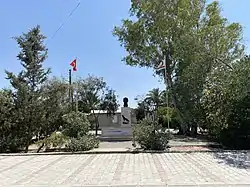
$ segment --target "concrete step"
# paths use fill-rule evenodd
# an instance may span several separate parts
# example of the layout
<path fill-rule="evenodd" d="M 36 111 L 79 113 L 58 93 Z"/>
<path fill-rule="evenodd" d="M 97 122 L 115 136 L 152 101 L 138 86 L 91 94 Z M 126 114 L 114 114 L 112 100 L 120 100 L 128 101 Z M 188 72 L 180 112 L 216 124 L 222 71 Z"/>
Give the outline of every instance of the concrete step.
<path fill-rule="evenodd" d="M 132 140 L 132 136 L 125 136 L 121 137 L 113 136 L 106 137 L 108 136 L 100 136 L 96 138 L 100 139 L 98 140 L 105 141 L 113 141 L 111 140 L 116 141 L 128 141 Z"/>

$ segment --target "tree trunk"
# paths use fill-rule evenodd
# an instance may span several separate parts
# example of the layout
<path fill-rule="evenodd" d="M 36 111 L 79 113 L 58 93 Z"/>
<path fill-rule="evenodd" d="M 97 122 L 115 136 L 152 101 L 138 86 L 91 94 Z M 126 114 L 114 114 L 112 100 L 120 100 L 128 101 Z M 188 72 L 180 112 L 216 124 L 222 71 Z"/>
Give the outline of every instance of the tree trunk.
<path fill-rule="evenodd" d="M 172 77 L 173 70 L 171 70 L 171 66 L 172 62 L 170 56 L 171 56 L 171 52 L 169 51 L 165 51 L 164 54 L 165 54 L 164 57 L 166 61 L 166 73 L 165 78 L 166 76 L 166 82 L 168 87 L 171 92 L 172 98 L 171 104 L 175 105 L 173 106 L 176 107 L 177 107 L 177 99 L 174 89 L 174 85 Z"/>
<path fill-rule="evenodd" d="M 99 126 L 97 121 L 96 123 L 96 126 L 95 131 L 96 129 L 95 133 L 96 137 L 98 134 L 98 130 Z"/>
<path fill-rule="evenodd" d="M 186 132 L 185 131 L 181 126 L 180 124 L 179 129 L 177 134 L 180 135 L 184 135 Z"/>
<path fill-rule="evenodd" d="M 27 138 L 25 149 L 25 153 L 28 153 L 28 149 L 30 144 L 30 142 L 32 138 L 30 138 L 31 130 L 29 126 L 28 131 L 28 140 Z"/>
<path fill-rule="evenodd" d="M 29 140 L 26 142 L 25 153 L 28 153 L 28 149 L 30 144 L 30 140 Z"/>
<path fill-rule="evenodd" d="M 98 120 L 99 116 L 99 113 L 97 113 L 97 114 L 93 112 L 93 113 L 95 120 L 95 125 L 96 123 L 95 128 L 95 135 L 97 136 L 98 135 L 99 123 L 99 118 Z"/>
<path fill-rule="evenodd" d="M 189 124 L 180 124 L 178 133 L 176 134 L 181 135 L 187 135 L 189 132 L 190 131 L 189 128 L 190 127 Z"/>
<path fill-rule="evenodd" d="M 198 129 L 197 124 L 193 124 L 191 127 L 191 136 L 195 136 L 194 137 L 197 135 L 197 131 Z"/>
<path fill-rule="evenodd" d="M 95 130 L 95 134 L 97 137 L 98 133 L 99 125 L 98 117 L 99 116 L 95 117 L 95 123 L 96 121 L 95 125 L 96 123 L 95 128 L 96 126 Z"/>
<path fill-rule="evenodd" d="M 37 153 L 39 153 L 42 148 L 43 148 L 45 144 L 44 143 L 38 148 Z"/>

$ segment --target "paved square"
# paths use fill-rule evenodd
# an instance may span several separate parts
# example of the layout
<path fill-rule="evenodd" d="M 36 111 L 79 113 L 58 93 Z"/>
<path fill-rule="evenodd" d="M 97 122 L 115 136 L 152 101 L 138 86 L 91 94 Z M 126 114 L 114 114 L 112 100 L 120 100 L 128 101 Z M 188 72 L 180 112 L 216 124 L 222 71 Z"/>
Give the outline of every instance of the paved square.
<path fill-rule="evenodd" d="M 201 186 L 206 184 L 206 187 L 213 186 L 250 186 L 250 153 L 229 153 L 188 153 L 142 154 L 93 154 L 71 155 L 55 155 L 23 156 L 0 156 L 0 186 L 9 187 L 13 186 L 20 187 L 42 186 L 45 187 L 49 186 L 53 187 L 62 186 L 128 186 L 180 186 Z"/>

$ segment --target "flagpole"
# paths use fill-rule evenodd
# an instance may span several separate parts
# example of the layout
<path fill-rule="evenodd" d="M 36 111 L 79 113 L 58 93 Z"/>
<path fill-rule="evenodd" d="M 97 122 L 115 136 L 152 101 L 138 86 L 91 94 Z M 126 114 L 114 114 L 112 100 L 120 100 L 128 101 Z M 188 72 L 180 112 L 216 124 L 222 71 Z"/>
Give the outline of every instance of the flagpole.
<path fill-rule="evenodd" d="M 76 112 L 78 112 L 78 90 L 79 90 L 78 86 L 79 86 L 77 82 L 76 93 Z M 78 61 L 76 56 L 75 60 L 76 58 L 76 63 Z"/>
<path fill-rule="evenodd" d="M 74 91 L 74 87 L 71 87 L 70 90 L 70 95 L 69 93 L 70 100 L 72 107 L 72 111 L 74 108 L 74 94 L 75 96 Z M 76 71 L 77 70 L 76 65 L 77 58 L 75 58 L 74 61 L 72 61 L 70 65 L 73 67 L 73 71 Z M 72 79 L 71 81 L 72 77 L 72 73 L 70 68 L 69 73 L 69 82 L 71 86 L 72 82 L 71 84 Z M 78 103 L 77 99 L 76 100 Z"/>
<path fill-rule="evenodd" d="M 70 68 L 69 70 L 69 102 L 72 102 L 71 91 L 71 86 L 72 82 L 71 77 L 72 79 L 72 73 Z"/>

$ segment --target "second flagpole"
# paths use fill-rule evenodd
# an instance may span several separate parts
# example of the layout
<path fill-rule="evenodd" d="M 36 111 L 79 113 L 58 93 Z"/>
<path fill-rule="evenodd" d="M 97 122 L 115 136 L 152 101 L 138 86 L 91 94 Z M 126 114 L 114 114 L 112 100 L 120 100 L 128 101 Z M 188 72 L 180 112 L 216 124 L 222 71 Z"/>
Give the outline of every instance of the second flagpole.
<path fill-rule="evenodd" d="M 78 82 L 76 82 L 77 86 L 76 84 L 76 112 L 78 112 L 78 95 L 79 87 Z M 78 61 L 77 57 L 75 58 L 76 62 Z"/>
<path fill-rule="evenodd" d="M 69 69 L 69 101 L 71 104 L 71 110 L 73 110 L 73 97 L 72 82 L 72 71 L 73 70 Z"/>
<path fill-rule="evenodd" d="M 78 111 L 78 87 L 77 85 L 76 92 L 77 93 L 74 92 L 75 88 L 74 89 L 75 85 L 75 83 L 73 87 L 72 86 L 72 71 L 70 68 L 69 70 L 69 102 L 71 102 L 71 110 L 73 111 L 75 107 L 74 106 L 74 98 L 76 98 L 76 111 Z M 73 71 L 77 71 L 76 62 L 77 64 L 77 58 L 75 58 L 70 64 L 71 67 L 72 65 L 73 69 Z"/>

